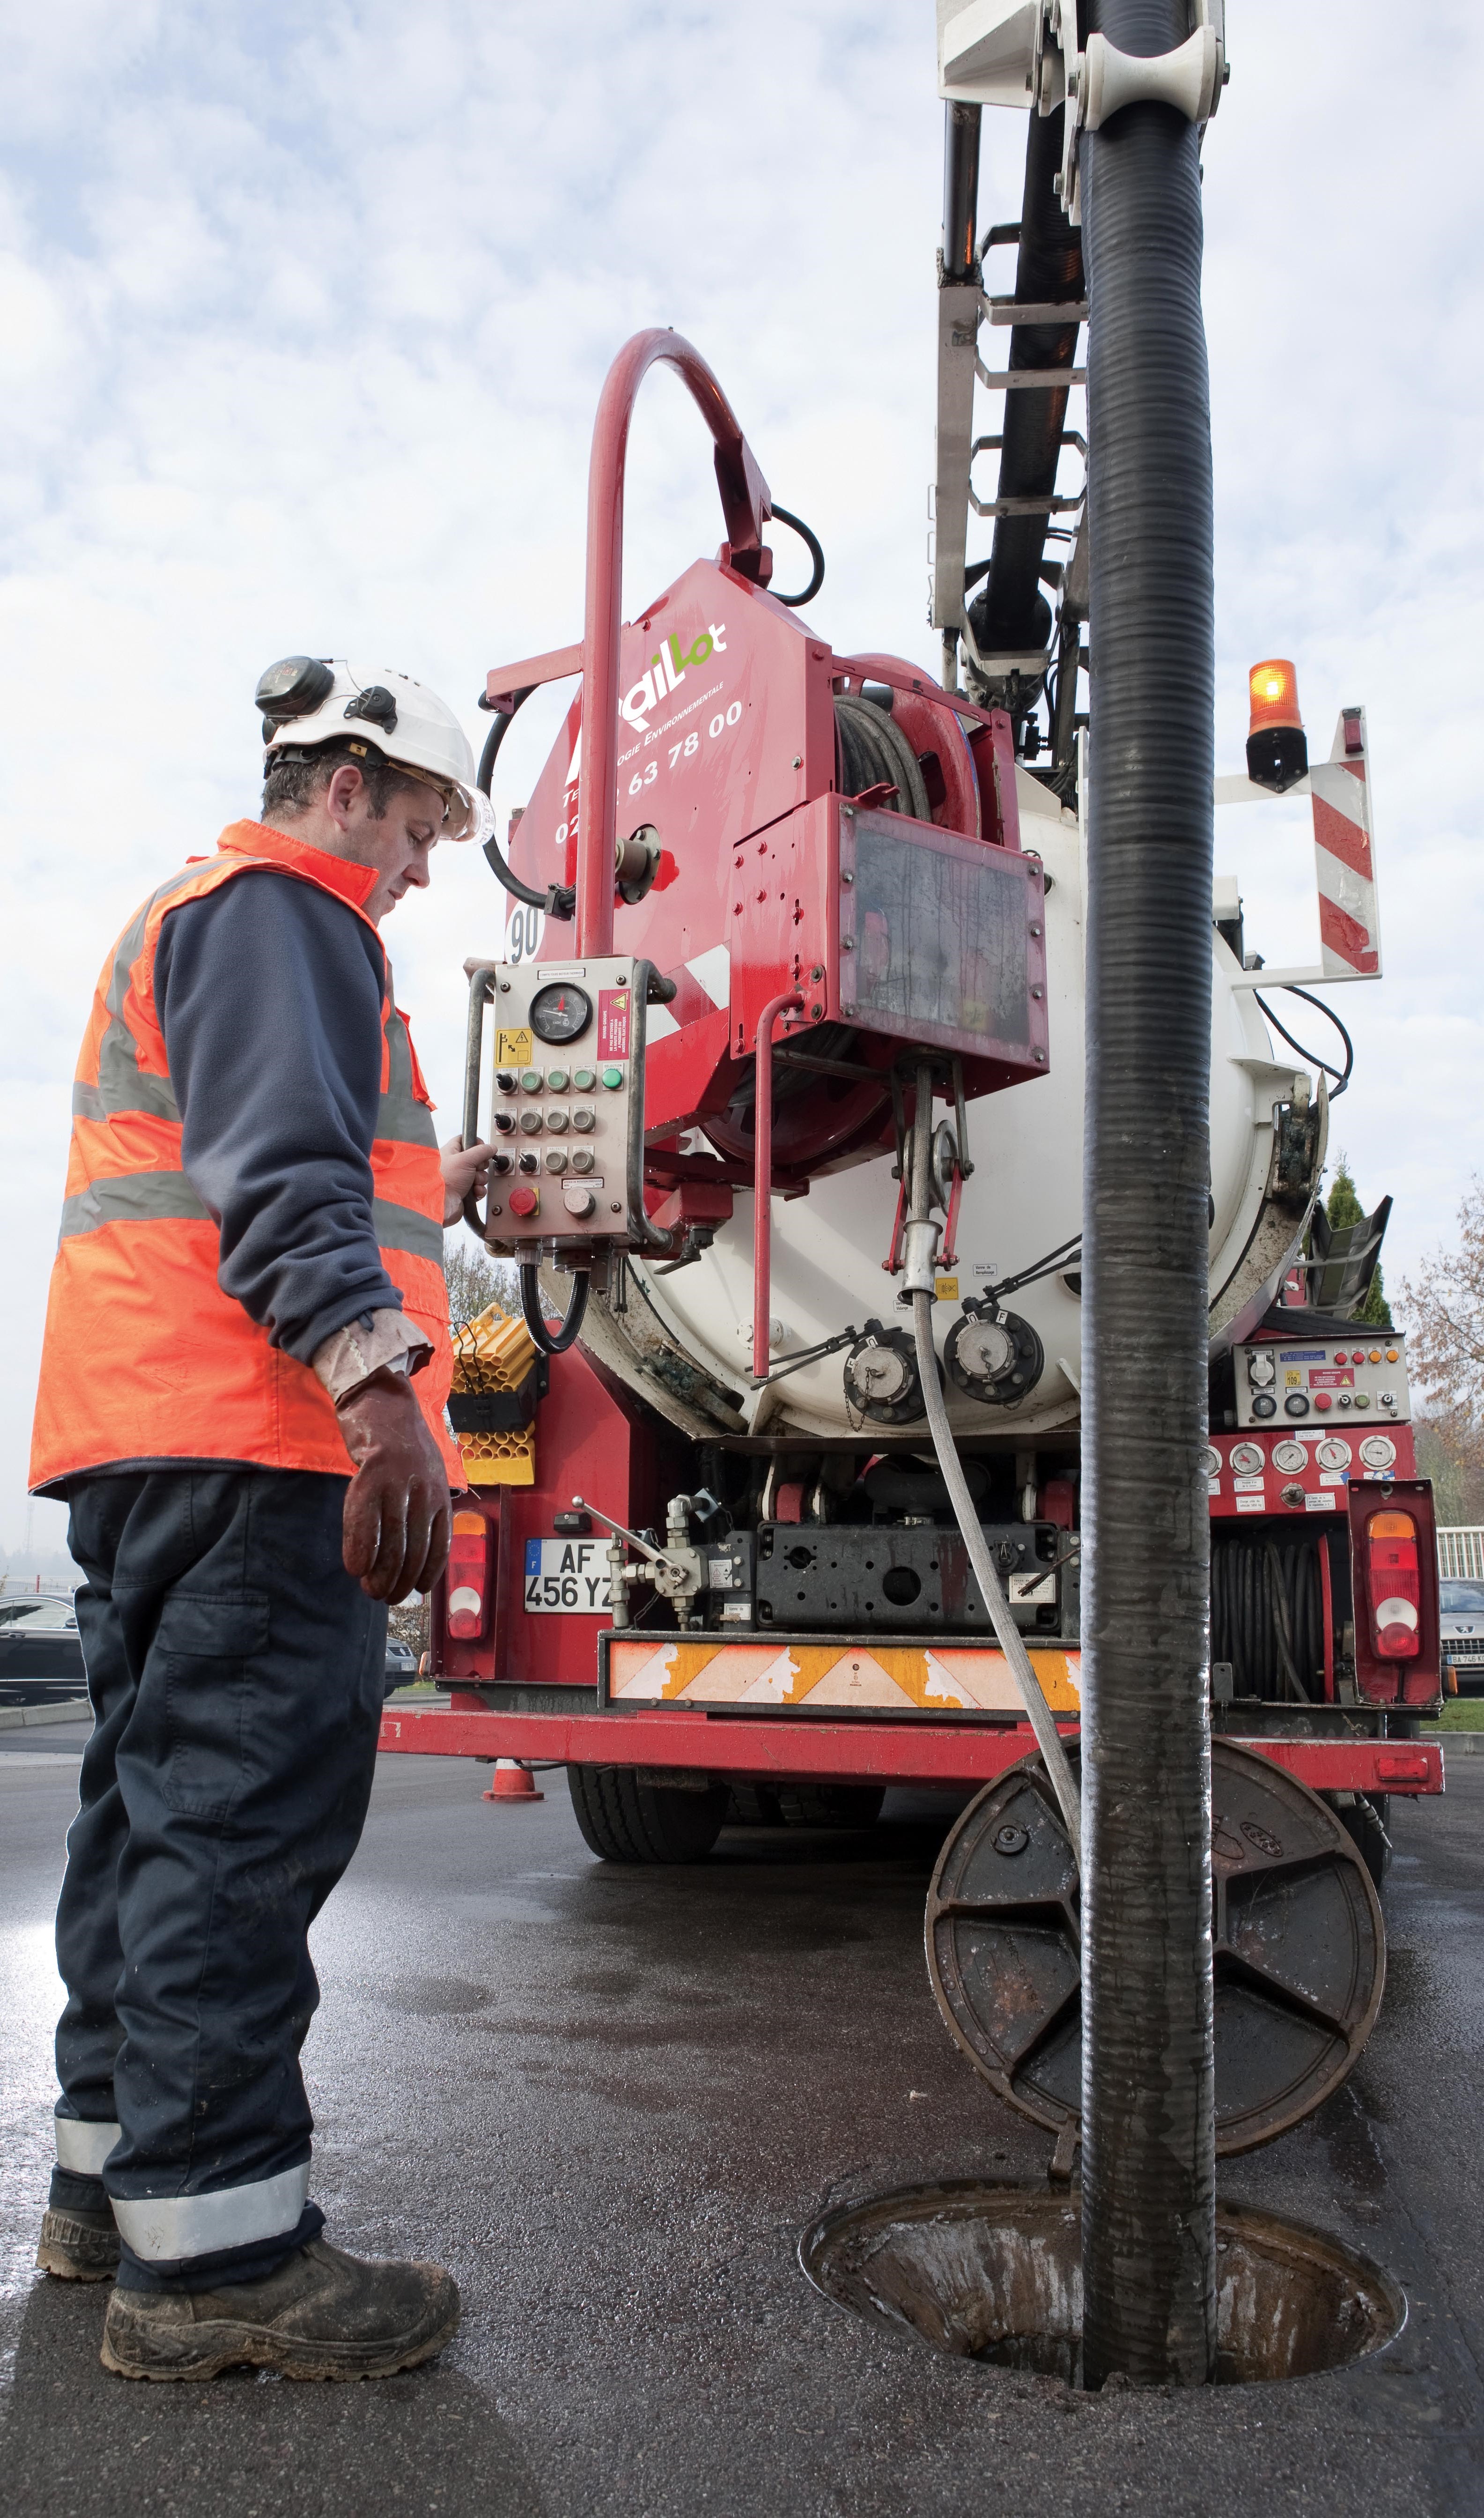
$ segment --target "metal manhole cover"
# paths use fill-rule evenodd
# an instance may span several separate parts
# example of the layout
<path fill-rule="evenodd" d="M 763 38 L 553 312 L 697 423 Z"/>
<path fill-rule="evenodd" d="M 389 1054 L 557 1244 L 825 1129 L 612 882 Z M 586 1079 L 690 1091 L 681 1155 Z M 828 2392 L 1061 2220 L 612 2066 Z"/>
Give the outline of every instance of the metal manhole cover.
<path fill-rule="evenodd" d="M 1222 1740 L 1212 1749 L 1216 2149 L 1222 2155 L 1244 2151 L 1274 2138 L 1310 2113 L 1343 2080 L 1366 2043 L 1378 2012 L 1384 1977 L 1384 1930 L 1375 1888 L 1351 1836 L 1320 1798 L 1272 1761 Z M 1003 2099 L 1057 2133 L 1080 2120 L 1081 2046 L 1078 1885 L 1069 1842 L 1039 1759 L 1031 1758 L 993 1781 L 963 1813 L 942 1848 L 929 1893 L 926 1928 L 927 1962 L 938 2005 L 957 2043 Z"/>

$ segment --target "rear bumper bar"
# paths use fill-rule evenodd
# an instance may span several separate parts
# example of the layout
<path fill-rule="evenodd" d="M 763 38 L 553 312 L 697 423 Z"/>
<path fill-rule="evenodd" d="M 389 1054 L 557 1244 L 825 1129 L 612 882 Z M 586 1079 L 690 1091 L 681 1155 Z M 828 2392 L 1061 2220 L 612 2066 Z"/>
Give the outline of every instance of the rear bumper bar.
<path fill-rule="evenodd" d="M 915 1720 L 893 1724 L 724 1717 L 672 1710 L 648 1714 L 526 1715 L 400 1709 L 383 1714 L 379 1744 L 382 1752 L 699 1771 L 738 1779 L 860 1782 L 912 1786 L 982 1785 L 1030 1753 L 1035 1743 L 1028 1726 L 934 1726 Z M 1314 1790 L 1436 1796 L 1444 1791 L 1443 1750 L 1437 1743 L 1257 1738 L 1236 1742 L 1277 1762 Z M 1067 1724 L 1064 1735 L 1074 1740 L 1077 1726 Z"/>

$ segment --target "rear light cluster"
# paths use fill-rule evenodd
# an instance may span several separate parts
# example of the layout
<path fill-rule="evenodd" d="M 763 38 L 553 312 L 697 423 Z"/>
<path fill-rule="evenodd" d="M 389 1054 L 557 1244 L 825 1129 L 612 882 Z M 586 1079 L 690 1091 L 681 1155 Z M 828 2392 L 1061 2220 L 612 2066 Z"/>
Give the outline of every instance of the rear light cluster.
<path fill-rule="evenodd" d="M 1353 1583 L 1355 1677 L 1360 1699 L 1377 1705 L 1414 1707 L 1436 1702 L 1443 1689 L 1433 1498 L 1427 1481 L 1387 1476 L 1351 1478 L 1346 1497 Z"/>
<path fill-rule="evenodd" d="M 1372 1515 L 1367 1532 L 1374 1649 L 1380 1658 L 1392 1660 L 1417 1659 L 1420 1648 L 1420 1578 L 1417 1525 L 1411 1515 L 1400 1511 L 1381 1511 Z"/>
<path fill-rule="evenodd" d="M 489 1618 L 491 1529 L 482 1511 L 467 1508 L 454 1511 L 447 1576 L 447 1631 L 452 1638 L 462 1641 L 476 1640 L 485 1633 Z"/>

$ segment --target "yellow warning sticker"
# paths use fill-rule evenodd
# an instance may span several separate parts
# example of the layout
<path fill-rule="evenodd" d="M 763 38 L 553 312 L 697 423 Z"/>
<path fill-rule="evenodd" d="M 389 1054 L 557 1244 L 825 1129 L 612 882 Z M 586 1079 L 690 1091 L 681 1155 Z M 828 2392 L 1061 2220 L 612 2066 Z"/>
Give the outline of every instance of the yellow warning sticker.
<path fill-rule="evenodd" d="M 936 1298 L 940 1301 L 957 1301 L 959 1297 L 959 1281 L 956 1276 L 938 1276 L 935 1281 L 935 1288 Z"/>
<path fill-rule="evenodd" d="M 529 1065 L 533 1057 L 533 1034 L 529 1027 L 498 1030 L 496 1038 L 496 1064 L 502 1067 Z"/>

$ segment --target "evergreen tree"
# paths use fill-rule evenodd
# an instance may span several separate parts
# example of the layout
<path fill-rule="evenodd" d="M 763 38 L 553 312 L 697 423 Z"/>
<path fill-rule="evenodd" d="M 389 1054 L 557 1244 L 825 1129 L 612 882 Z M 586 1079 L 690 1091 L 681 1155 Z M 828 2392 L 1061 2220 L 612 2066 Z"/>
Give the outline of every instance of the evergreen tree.
<path fill-rule="evenodd" d="M 1332 1232 L 1363 1221 L 1367 1211 L 1360 1197 L 1345 1155 L 1338 1156 L 1333 1182 L 1326 1201 L 1326 1213 Z M 1390 1310 L 1385 1296 L 1381 1266 L 1377 1261 L 1364 1302 L 1353 1316 L 1360 1324 L 1385 1328 L 1392 1326 Z"/>

